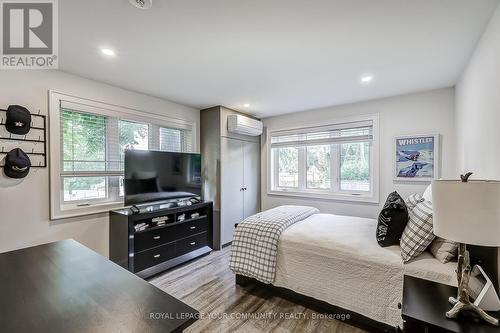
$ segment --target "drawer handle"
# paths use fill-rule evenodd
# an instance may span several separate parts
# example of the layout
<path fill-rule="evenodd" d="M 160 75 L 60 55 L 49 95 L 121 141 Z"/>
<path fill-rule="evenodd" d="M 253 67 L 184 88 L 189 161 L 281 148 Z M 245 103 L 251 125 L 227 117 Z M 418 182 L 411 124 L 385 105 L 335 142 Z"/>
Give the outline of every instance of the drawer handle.
<path fill-rule="evenodd" d="M 196 242 L 191 242 L 190 245 L 192 246 L 196 244 Z"/>
<path fill-rule="evenodd" d="M 190 229 L 192 230 L 196 229 L 196 226 L 191 226 Z"/>
<path fill-rule="evenodd" d="M 162 255 L 159 254 L 157 254 L 152 257 L 157 258 L 158 258 Z"/>
<path fill-rule="evenodd" d="M 153 239 L 156 240 L 160 239 L 162 237 L 158 236 L 154 236 Z"/>

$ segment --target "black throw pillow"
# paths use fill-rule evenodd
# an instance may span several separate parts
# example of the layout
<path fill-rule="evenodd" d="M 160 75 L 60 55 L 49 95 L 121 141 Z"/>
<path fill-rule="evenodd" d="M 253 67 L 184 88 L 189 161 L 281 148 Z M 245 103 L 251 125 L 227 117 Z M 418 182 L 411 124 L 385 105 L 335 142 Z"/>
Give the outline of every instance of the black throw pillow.
<path fill-rule="evenodd" d="M 394 245 L 398 245 L 403 232 L 408 221 L 408 212 L 407 207 L 404 201 L 398 193 L 395 191 L 390 193 L 379 215 L 376 234 L 378 244 L 383 247 Z"/>

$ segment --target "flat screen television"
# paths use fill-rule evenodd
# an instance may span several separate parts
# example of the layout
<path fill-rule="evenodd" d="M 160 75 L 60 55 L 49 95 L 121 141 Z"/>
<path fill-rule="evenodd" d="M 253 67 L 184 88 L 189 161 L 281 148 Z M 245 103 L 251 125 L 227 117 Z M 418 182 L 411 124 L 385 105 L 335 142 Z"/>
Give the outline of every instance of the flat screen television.
<path fill-rule="evenodd" d="M 130 205 L 151 202 L 163 201 L 171 199 L 194 197 L 201 196 L 201 155 L 192 153 L 181 153 L 139 150 L 125 150 L 125 173 L 124 181 L 125 205 Z"/>

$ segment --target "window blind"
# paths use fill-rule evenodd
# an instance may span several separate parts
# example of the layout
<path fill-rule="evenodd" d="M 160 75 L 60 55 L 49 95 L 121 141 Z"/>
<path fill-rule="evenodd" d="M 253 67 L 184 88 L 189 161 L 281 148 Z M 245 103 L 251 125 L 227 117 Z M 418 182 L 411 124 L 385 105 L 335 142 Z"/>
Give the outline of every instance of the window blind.
<path fill-rule="evenodd" d="M 61 176 L 64 177 L 97 175 L 102 176 L 115 176 L 123 174 L 124 166 L 124 153 L 126 149 L 154 150 L 178 152 L 191 152 L 193 148 L 191 130 L 164 127 L 152 124 L 126 120 L 109 116 L 61 107 L 60 112 L 60 120 L 61 128 L 60 132 L 61 152 Z"/>
<path fill-rule="evenodd" d="M 94 174 L 105 175 L 116 175 L 120 174 L 120 167 L 110 168 L 111 164 L 119 162 L 118 158 L 114 161 L 109 158 L 109 151 L 108 147 L 110 139 L 108 135 L 108 131 L 109 121 L 108 117 L 88 113 L 78 112 L 68 109 L 61 109 L 60 115 L 61 131 L 61 135 L 60 139 L 61 145 L 62 168 L 61 173 L 62 176 L 71 176 L 76 174 L 89 176 Z M 114 172 L 109 172 L 114 169 Z"/>
<path fill-rule="evenodd" d="M 353 142 L 364 142 L 373 140 L 373 123 L 370 121 L 363 121 L 365 122 L 348 123 L 330 126 L 304 128 L 293 130 L 275 132 L 271 133 L 271 148 L 286 147 L 293 147 L 319 145 L 323 145 Z"/>
<path fill-rule="evenodd" d="M 192 139 L 191 131 L 177 129 L 171 128 L 159 127 L 159 147 L 161 151 L 184 152 L 188 152 L 192 151 Z"/>

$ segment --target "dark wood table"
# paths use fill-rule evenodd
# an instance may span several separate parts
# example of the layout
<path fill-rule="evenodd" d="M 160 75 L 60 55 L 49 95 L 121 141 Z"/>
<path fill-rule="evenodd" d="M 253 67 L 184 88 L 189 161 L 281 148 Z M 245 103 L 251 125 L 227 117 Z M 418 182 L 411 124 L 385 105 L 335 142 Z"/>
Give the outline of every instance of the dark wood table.
<path fill-rule="evenodd" d="M 405 322 L 404 329 L 404 333 L 421 332 L 427 332 L 431 333 L 438 332 L 469 333 L 500 333 L 500 328 L 486 323 L 476 323 L 471 321 L 448 319 L 445 316 L 445 312 L 452 308 L 447 299 L 451 296 L 456 297 L 457 293 L 457 288 L 446 285 L 408 276 L 404 276 L 404 282 L 402 315 Z M 499 319 L 500 313 L 489 313 Z"/>
<path fill-rule="evenodd" d="M 0 254 L 0 333 L 43 332 L 180 332 L 198 319 L 197 311 L 72 239 L 51 243 Z"/>

